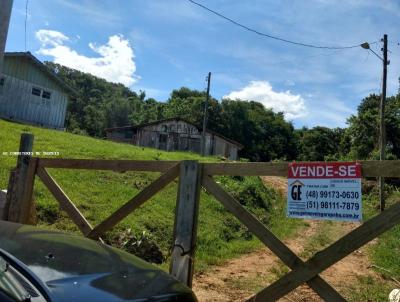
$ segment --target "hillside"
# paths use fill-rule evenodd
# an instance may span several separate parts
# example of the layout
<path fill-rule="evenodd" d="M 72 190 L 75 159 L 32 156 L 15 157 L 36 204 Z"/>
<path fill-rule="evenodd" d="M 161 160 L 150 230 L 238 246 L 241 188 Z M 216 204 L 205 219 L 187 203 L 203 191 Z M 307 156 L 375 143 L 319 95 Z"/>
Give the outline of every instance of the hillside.
<path fill-rule="evenodd" d="M 73 134 L 12 123 L 0 120 L 0 129 L 1 153 L 18 150 L 19 139 L 21 132 L 30 132 L 35 135 L 34 152 L 52 151 L 60 153 L 60 158 L 126 159 L 138 160 L 175 160 L 188 159 L 216 161 L 217 158 L 202 158 L 196 154 L 173 152 L 163 152 L 158 150 L 111 142 Z M 64 170 L 49 169 L 50 172 L 91 223 L 95 225 L 114 211 L 157 177 L 157 173 L 130 172 L 122 173 L 104 171 Z M 168 256 L 172 235 L 174 208 L 176 197 L 177 180 L 175 181 L 127 218 L 105 237 L 107 241 L 143 256 L 150 253 L 156 255 L 151 260 L 160 262 L 160 250 L 165 260 Z M 203 191 L 201 195 L 197 263 L 199 269 L 259 247 L 259 242 L 232 216 L 225 211 L 221 205 Z M 278 227 L 278 221 L 285 219 L 281 197 L 272 190 L 265 188 L 258 177 L 235 178 L 227 177 L 217 179 L 234 195 L 264 222 L 269 223 L 279 236 L 289 235 L 300 222 L 296 221 L 289 222 L 283 227 Z M 40 181 L 36 179 L 34 194 L 36 199 L 40 225 L 74 232 L 78 232 L 69 219 L 59 211 L 57 203 Z M 15 166 L 16 157 L 0 155 L 0 188 L 6 188 L 10 169 Z M 138 249 L 137 244 L 141 239 L 142 247 Z"/>

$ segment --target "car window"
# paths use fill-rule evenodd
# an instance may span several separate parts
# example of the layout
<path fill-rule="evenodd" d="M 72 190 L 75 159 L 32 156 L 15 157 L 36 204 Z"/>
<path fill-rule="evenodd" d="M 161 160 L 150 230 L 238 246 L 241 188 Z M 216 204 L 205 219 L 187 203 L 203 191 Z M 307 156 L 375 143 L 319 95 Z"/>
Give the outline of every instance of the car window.
<path fill-rule="evenodd" d="M 30 296 L 28 292 L 24 288 L 15 277 L 12 272 L 13 268 L 7 263 L 4 258 L 0 257 L 0 291 L 1 291 L 12 299 L 17 302 L 25 302 L 30 301 Z"/>

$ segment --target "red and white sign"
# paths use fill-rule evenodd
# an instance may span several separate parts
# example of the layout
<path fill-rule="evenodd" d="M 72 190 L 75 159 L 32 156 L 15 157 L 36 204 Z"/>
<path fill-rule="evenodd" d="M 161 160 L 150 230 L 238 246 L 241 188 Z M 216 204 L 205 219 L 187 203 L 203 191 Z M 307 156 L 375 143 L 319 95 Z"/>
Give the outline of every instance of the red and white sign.
<path fill-rule="evenodd" d="M 359 163 L 347 162 L 336 162 L 328 163 L 310 162 L 305 163 L 289 163 L 289 169 L 288 178 L 352 178 L 361 178 L 361 166 Z"/>
<path fill-rule="evenodd" d="M 287 213 L 288 217 L 316 219 L 323 219 L 353 221 L 358 221 L 362 219 L 361 188 L 361 164 L 356 162 L 307 162 L 303 163 L 290 163 L 288 167 L 288 194 Z"/>

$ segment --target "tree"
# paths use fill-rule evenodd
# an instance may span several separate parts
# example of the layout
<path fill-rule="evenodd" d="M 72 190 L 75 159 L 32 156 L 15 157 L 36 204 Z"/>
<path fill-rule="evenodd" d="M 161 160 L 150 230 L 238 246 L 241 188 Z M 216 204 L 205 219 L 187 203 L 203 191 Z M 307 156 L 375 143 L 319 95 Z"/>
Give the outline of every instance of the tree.
<path fill-rule="evenodd" d="M 282 113 L 275 113 L 271 110 L 266 108 L 260 103 L 251 101 L 233 100 L 224 99 L 221 103 L 222 108 L 221 113 L 221 123 L 219 132 L 242 143 L 245 147 L 241 155 L 255 161 L 269 161 L 273 159 L 294 159 L 297 153 L 293 125 L 285 120 Z"/>
<path fill-rule="evenodd" d="M 363 99 L 357 110 L 357 115 L 353 115 L 348 119 L 349 127 L 347 130 L 351 141 L 351 157 L 358 159 L 366 159 L 374 157 L 374 155 L 379 149 L 379 110 L 380 96 L 373 94 Z M 400 158 L 400 95 L 387 98 L 385 106 L 385 121 L 386 131 L 387 153 L 392 153 L 395 157 Z"/>
<path fill-rule="evenodd" d="M 298 159 L 306 161 L 322 161 L 326 159 L 326 157 L 335 157 L 337 158 L 340 152 L 340 147 L 342 140 L 344 130 L 339 128 L 332 129 L 318 126 L 311 129 L 304 128 L 298 131 L 299 139 L 299 152 Z"/>

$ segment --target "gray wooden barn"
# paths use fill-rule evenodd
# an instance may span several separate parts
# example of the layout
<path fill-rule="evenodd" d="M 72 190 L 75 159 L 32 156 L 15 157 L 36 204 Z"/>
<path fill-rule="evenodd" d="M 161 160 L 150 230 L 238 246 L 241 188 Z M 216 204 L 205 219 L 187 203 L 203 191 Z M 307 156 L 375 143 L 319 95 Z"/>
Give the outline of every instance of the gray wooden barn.
<path fill-rule="evenodd" d="M 4 59 L 3 72 L 0 76 L 0 118 L 51 128 L 60 129 L 64 129 L 64 125 L 68 100 L 70 95 L 74 95 L 74 91 L 70 88 L 42 63 L 29 52 L 11 52 L 5 54 Z"/>
<path fill-rule="evenodd" d="M 105 129 L 107 138 L 114 141 L 129 143 L 140 146 L 149 147 L 170 151 L 189 151 L 197 153 L 201 153 L 201 146 L 202 132 L 200 128 L 193 124 L 180 118 L 170 118 L 162 120 L 135 126 L 131 126 L 117 127 Z M 243 148 L 243 145 L 222 135 L 206 129 L 205 142 L 206 140 L 206 155 L 216 155 L 223 156 L 234 161 L 238 159 L 238 151 Z"/>

